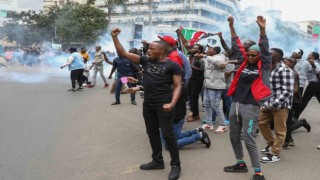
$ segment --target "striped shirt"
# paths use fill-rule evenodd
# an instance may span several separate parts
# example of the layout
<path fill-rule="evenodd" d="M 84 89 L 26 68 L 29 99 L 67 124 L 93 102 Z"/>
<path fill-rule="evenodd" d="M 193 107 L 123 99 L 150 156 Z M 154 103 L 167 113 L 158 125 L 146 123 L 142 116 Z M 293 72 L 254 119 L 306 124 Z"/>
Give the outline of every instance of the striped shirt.
<path fill-rule="evenodd" d="M 293 100 L 294 84 L 294 74 L 292 70 L 282 62 L 277 64 L 276 68 L 273 69 L 271 73 L 270 80 L 271 89 L 273 93 L 273 94 L 268 101 L 266 101 L 264 105 L 267 106 L 272 106 L 277 110 L 281 108 L 286 108 L 291 109 Z"/>

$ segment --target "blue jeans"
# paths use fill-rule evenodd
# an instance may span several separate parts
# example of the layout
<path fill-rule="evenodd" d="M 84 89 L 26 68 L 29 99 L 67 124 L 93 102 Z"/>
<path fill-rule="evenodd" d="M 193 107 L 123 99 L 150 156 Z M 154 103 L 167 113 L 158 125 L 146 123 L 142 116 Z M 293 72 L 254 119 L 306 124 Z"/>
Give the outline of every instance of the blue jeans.
<path fill-rule="evenodd" d="M 214 110 L 216 117 L 220 125 L 225 125 L 224 122 L 225 119 L 222 108 L 220 104 L 222 94 L 223 90 L 205 88 L 204 93 L 204 103 L 206 110 L 206 121 L 208 125 L 212 125 L 212 116 Z"/>
<path fill-rule="evenodd" d="M 116 101 L 116 102 L 120 102 L 120 94 L 123 83 L 121 81 L 120 76 L 116 81 L 115 95 Z M 135 94 L 131 94 L 130 97 L 131 95 L 131 101 L 135 101 Z M 127 83 L 128 87 L 130 88 L 135 86 L 135 84 L 129 83 Z"/>
<path fill-rule="evenodd" d="M 175 123 L 174 124 L 174 132 L 177 138 L 177 144 L 179 149 L 190 144 L 192 144 L 200 140 L 200 136 L 198 132 L 195 130 L 191 130 L 183 132 L 181 132 L 183 125 L 185 121 L 185 119 L 181 119 L 181 120 Z M 161 138 L 164 145 L 167 150 L 167 145 L 161 133 Z"/>
<path fill-rule="evenodd" d="M 223 90 L 222 96 L 223 104 L 223 109 L 225 116 L 226 119 L 229 119 L 230 108 L 232 103 L 232 98 L 231 96 L 227 96 L 228 89 L 224 89 L 226 90 Z M 215 121 L 216 115 L 215 111 L 213 111 L 212 116 L 212 120 Z"/>

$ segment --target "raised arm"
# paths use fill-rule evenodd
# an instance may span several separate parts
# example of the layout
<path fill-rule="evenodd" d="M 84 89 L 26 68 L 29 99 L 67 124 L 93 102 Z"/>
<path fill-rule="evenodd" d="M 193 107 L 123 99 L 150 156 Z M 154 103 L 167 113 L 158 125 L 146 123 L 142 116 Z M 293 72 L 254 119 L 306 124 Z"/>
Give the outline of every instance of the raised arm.
<path fill-rule="evenodd" d="M 118 28 L 116 28 L 112 30 L 111 33 L 114 44 L 118 54 L 119 54 L 119 56 L 123 57 L 133 62 L 134 63 L 139 64 L 140 62 L 140 56 L 137 55 L 132 53 L 128 53 L 124 48 L 119 40 L 117 36 L 120 34 L 121 30 Z"/>
<path fill-rule="evenodd" d="M 215 34 L 218 35 L 218 36 L 220 40 L 220 42 L 222 46 L 225 51 L 230 51 L 231 49 L 230 48 L 225 41 L 222 35 L 222 32 L 219 32 Z"/>
<path fill-rule="evenodd" d="M 272 58 L 272 57 L 269 51 L 269 41 L 266 34 L 266 19 L 261 16 L 257 16 L 257 20 L 256 21 L 259 27 L 260 31 L 260 36 L 259 45 L 261 53 L 261 57 L 262 63 L 264 69 L 267 70 L 271 68 Z"/>
<path fill-rule="evenodd" d="M 247 59 L 247 54 L 244 47 L 243 46 L 235 30 L 234 25 L 234 18 L 231 16 L 228 17 L 229 26 L 231 34 L 231 45 L 232 53 L 233 51 L 235 57 L 237 57 L 237 61 L 240 63 Z"/>
<path fill-rule="evenodd" d="M 182 33 L 182 28 L 181 28 L 177 30 L 177 33 L 180 38 L 183 45 L 185 49 L 189 52 L 191 51 L 191 49 L 188 44 L 188 42 L 185 38 Z"/>

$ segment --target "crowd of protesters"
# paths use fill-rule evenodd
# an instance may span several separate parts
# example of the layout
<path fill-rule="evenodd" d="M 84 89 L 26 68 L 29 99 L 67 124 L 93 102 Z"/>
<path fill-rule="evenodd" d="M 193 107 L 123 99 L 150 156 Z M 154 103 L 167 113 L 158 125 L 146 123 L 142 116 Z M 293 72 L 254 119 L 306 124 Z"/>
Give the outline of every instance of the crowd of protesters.
<path fill-rule="evenodd" d="M 318 52 L 310 52 L 306 60 L 302 58 L 304 54 L 303 50 L 298 48 L 293 50 L 292 54 L 285 56 L 281 47 L 269 47 L 269 36 L 266 31 L 267 22 L 265 18 L 258 16 L 256 20 L 259 31 L 255 33 L 260 35 L 259 41 L 247 40 L 242 43 L 234 27 L 235 19 L 230 16 L 227 21 L 230 29 L 231 37 L 231 45 L 227 44 L 224 39 L 222 33 L 216 33 L 220 40 L 221 46 L 210 44 L 203 45 L 197 43 L 193 45 L 183 36 L 181 28 L 176 31 L 178 39 L 168 36 L 159 36 L 159 40 L 151 42 L 142 41 L 142 49 L 133 48 L 127 51 L 118 38 L 121 31 L 118 27 L 113 29 L 111 33 L 117 54 L 113 54 L 111 61 L 100 45 L 96 46 L 94 51 L 89 51 L 84 47 L 79 50 L 75 48 L 70 48 L 67 61 L 61 68 L 69 67 L 72 88 L 67 91 L 82 91 L 84 87 L 93 88 L 97 86 L 97 76 L 98 72 L 103 82 L 102 87 L 106 88 L 110 86 L 104 73 L 104 62 L 112 66 L 108 79 L 114 78 L 114 82 L 111 87 L 115 93 L 115 101 L 110 105 L 121 105 L 120 94 L 124 92 L 129 92 L 131 105 L 137 105 L 134 94 L 138 91 L 143 92 L 143 116 L 152 151 L 152 160 L 139 166 L 141 170 L 165 169 L 162 153 L 162 145 L 169 151 L 171 158 L 171 170 L 168 178 L 171 180 L 179 178 L 181 171 L 179 149 L 191 144 L 202 142 L 206 148 L 210 148 L 211 142 L 208 132 L 212 131 L 218 135 L 229 131 L 231 143 L 236 163 L 223 169 L 227 173 L 248 173 L 248 167 L 244 159 L 242 140 L 248 152 L 253 170 L 252 180 L 266 180 L 261 168 L 261 163 L 271 163 L 280 161 L 280 155 L 283 149 L 289 149 L 295 146 L 292 132 L 302 126 L 310 133 L 311 127 L 305 118 L 300 117 L 314 95 L 320 103 L 320 61 Z M 21 53 L 19 63 L 31 66 L 41 63 L 41 51 L 29 49 Z M 200 125 L 189 131 L 182 131 L 184 122 L 200 121 Z M 260 131 L 267 145 L 259 151 L 255 138 Z M 199 96 L 202 100 L 205 114 L 201 119 L 199 109 Z M 191 112 L 187 115 L 188 107 Z"/>
<path fill-rule="evenodd" d="M 142 40 L 143 48 L 141 53 L 131 50 L 126 52 L 118 38 L 121 31 L 118 27 L 113 29 L 111 33 L 119 58 L 114 64 L 112 73 L 122 64 L 140 69 L 142 76 L 138 77 L 131 72 L 121 74 L 117 86 L 127 83 L 137 83 L 129 86 L 128 92 L 144 91 L 143 115 L 152 151 L 152 161 L 140 166 L 140 170 L 165 169 L 161 151 L 162 144 L 170 153 L 171 158 L 169 179 L 178 179 L 181 172 L 179 149 L 199 141 L 208 148 L 212 145 L 207 131 L 213 131 L 218 134 L 230 131 L 230 140 L 236 160 L 235 164 L 224 168 L 224 172 L 248 173 L 248 168 L 244 158 L 242 139 L 249 154 L 254 174 L 252 180 L 265 180 L 260 163 L 272 163 L 280 161 L 280 154 L 283 149 L 289 149 L 295 146 L 292 132 L 301 127 L 305 128 L 308 133 L 312 128 L 305 118 L 300 117 L 311 98 L 315 96 L 320 103 L 320 65 L 318 52 L 310 52 L 307 59 L 301 59 L 304 53 L 302 49 L 293 50 L 292 54 L 285 56 L 281 47 L 269 47 L 269 40 L 266 30 L 267 22 L 262 16 L 258 16 L 256 20 L 259 30 L 260 37 L 259 41 L 246 40 L 243 44 L 234 27 L 234 17 L 227 18 L 231 34 L 231 48 L 227 45 L 221 33 L 217 33 L 220 39 L 222 47 L 210 44 L 205 45 L 195 44 L 191 46 L 181 33 L 181 29 L 177 30 L 178 39 L 168 36 L 159 36 L 159 40 L 149 43 Z M 183 123 L 201 120 L 199 109 L 199 98 L 203 91 L 203 103 L 205 110 L 203 125 L 192 130 L 182 132 Z M 267 145 L 259 151 L 255 140 L 259 129 Z M 115 104 L 120 104 L 119 95 L 117 95 Z M 186 107 L 191 107 L 188 115 Z M 214 123 L 218 123 L 216 128 Z"/>

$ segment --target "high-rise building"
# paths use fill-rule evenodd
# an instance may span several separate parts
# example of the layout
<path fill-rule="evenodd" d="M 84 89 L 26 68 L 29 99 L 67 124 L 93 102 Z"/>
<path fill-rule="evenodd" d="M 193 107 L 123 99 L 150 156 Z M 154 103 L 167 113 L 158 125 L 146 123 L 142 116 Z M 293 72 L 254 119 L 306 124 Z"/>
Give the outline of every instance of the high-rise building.
<path fill-rule="evenodd" d="M 44 12 L 48 12 L 49 11 L 51 7 L 56 6 L 60 6 L 60 7 L 66 4 L 68 0 L 48 0 L 44 0 L 43 9 Z M 83 4 L 87 3 L 87 0 L 69 0 L 71 2 L 77 2 L 81 4 Z"/>
<path fill-rule="evenodd" d="M 127 0 L 125 7 L 118 6 L 111 9 L 112 16 L 110 24 L 112 25 L 116 24 L 130 29 L 129 27 L 134 27 L 134 24 L 140 24 L 144 26 L 152 26 L 155 31 L 167 29 L 176 29 L 181 26 L 191 28 L 202 30 L 211 30 L 217 27 L 217 22 L 221 21 L 225 21 L 228 15 L 236 15 L 239 11 L 239 0 Z M 108 12 L 108 1 L 98 0 L 96 2 L 96 6 L 101 8 Z M 160 27 L 162 28 L 155 28 Z"/>

